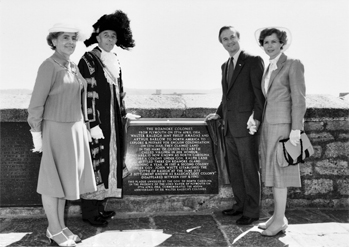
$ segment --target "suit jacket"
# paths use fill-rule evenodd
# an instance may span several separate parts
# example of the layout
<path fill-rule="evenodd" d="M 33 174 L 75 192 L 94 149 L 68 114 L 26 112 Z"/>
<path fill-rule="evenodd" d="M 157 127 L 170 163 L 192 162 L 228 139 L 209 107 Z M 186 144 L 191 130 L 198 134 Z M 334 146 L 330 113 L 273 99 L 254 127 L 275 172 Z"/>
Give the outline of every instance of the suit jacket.
<path fill-rule="evenodd" d="M 249 55 L 243 51 L 240 54 L 235 67 L 232 79 L 228 87 L 227 78 L 228 61 L 221 66 L 222 72 L 222 88 L 223 94 L 221 103 L 216 112 L 222 119 L 223 117 L 225 127 L 224 134 L 226 134 L 228 128 L 233 136 L 237 137 L 250 136 L 247 127 L 247 120 L 254 111 L 254 118 L 260 121 L 262 120 L 262 112 L 265 99 L 261 89 L 261 84 L 264 68 L 264 63 L 261 57 Z"/>
<path fill-rule="evenodd" d="M 263 92 L 266 97 L 265 110 L 263 120 L 270 124 L 291 123 L 291 128 L 294 130 L 303 130 L 303 119 L 306 109 L 305 90 L 304 67 L 301 61 L 287 57 L 285 54 L 282 53 L 277 63 L 277 69 L 272 72 L 269 83 L 267 92 L 265 92 L 265 83 L 264 78 L 268 71 L 268 69 L 263 77 L 262 86 Z"/>

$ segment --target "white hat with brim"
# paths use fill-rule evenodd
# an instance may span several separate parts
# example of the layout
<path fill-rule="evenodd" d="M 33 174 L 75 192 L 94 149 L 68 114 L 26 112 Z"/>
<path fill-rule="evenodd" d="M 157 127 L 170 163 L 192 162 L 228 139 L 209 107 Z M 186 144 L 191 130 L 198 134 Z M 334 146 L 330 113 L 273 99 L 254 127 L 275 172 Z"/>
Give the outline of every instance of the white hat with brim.
<path fill-rule="evenodd" d="M 57 23 L 52 26 L 48 31 L 51 33 L 58 32 L 79 32 L 80 30 L 76 25 L 64 22 L 60 22 L 62 23 Z"/>
<path fill-rule="evenodd" d="M 256 31 L 255 32 L 255 38 L 257 42 L 258 45 L 263 49 L 264 49 L 263 46 L 261 46 L 259 42 L 259 38 L 261 33 L 264 29 L 269 29 L 274 28 L 279 30 L 282 31 L 286 32 L 287 37 L 287 41 L 286 45 L 283 46 L 282 52 L 286 51 L 290 46 L 292 42 L 292 36 L 290 30 L 286 28 L 282 27 L 278 27 L 270 26 L 272 27 L 267 27 L 261 28 Z"/>

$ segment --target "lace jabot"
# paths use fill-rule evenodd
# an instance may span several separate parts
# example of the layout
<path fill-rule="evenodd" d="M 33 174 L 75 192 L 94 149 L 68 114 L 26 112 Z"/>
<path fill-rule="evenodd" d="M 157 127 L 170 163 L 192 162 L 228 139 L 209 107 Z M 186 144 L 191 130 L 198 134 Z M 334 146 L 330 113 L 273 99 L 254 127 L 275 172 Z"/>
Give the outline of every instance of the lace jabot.
<path fill-rule="evenodd" d="M 116 80 L 119 78 L 120 70 L 120 65 L 118 60 L 116 54 L 115 54 L 111 52 L 107 52 L 101 49 L 101 59 L 104 64 L 112 74 L 113 76 Z"/>

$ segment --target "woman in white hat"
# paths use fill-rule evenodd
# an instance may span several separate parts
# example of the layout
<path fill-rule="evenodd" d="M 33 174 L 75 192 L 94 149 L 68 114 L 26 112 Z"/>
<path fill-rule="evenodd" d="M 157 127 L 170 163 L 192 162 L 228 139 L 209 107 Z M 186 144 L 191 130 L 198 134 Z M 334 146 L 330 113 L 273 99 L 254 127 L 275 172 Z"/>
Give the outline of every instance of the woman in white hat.
<path fill-rule="evenodd" d="M 306 110 L 305 92 L 304 67 L 301 61 L 287 57 L 283 52 L 291 45 L 291 36 L 288 29 L 271 27 L 257 30 L 256 35 L 259 44 L 270 58 L 270 64 L 264 74 L 262 81 L 262 89 L 266 98 L 265 109 L 263 119 L 260 146 L 261 156 L 262 180 L 266 187 L 273 187 L 274 207 L 274 211 L 273 215 L 267 222 L 259 224 L 259 228 L 265 229 L 261 234 L 264 236 L 272 236 L 285 231 L 288 226 L 288 222 L 285 215 L 288 187 L 301 187 L 299 165 L 284 167 L 286 162 L 282 152 L 282 147 L 278 140 L 289 138 L 293 145 L 299 145 L 300 133 L 304 128 L 303 120 Z"/>
<path fill-rule="evenodd" d="M 45 60 L 39 68 L 28 111 L 28 121 L 33 138 L 34 146 L 33 151 L 42 153 L 38 182 L 37 191 L 42 197 L 42 201 L 48 221 L 48 226 L 46 234 L 50 241 L 54 241 L 60 246 L 75 246 L 81 239 L 67 228 L 64 221 L 64 211 L 66 200 L 76 200 L 80 198 L 80 194 L 96 191 L 96 187 L 89 148 L 89 134 L 85 124 L 86 116 L 86 98 L 84 92 L 86 88 L 86 82 L 79 72 L 77 65 L 70 61 L 70 56 L 75 50 L 79 29 L 71 24 L 63 23 L 58 23 L 51 28 L 47 37 L 47 44 L 55 51 L 53 55 Z"/>

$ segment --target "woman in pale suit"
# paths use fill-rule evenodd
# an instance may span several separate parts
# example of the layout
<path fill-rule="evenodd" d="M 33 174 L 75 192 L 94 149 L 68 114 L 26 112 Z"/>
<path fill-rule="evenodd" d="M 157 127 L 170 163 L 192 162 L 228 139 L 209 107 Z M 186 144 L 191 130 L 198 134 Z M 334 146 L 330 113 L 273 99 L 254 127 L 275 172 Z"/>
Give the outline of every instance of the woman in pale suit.
<path fill-rule="evenodd" d="M 37 193 L 41 194 L 43 206 L 48 220 L 48 226 L 46 234 L 50 241 L 54 241 L 60 246 L 75 246 L 81 239 L 67 228 L 64 221 L 64 211 L 66 200 L 76 200 L 80 198 L 80 194 L 96 191 L 95 179 L 89 149 L 89 134 L 85 124 L 87 113 L 85 102 L 86 82 L 79 72 L 77 65 L 70 61 L 70 56 L 75 50 L 79 29 L 68 23 L 58 23 L 51 28 L 47 37 L 48 44 L 54 51 L 53 55 L 45 60 L 39 68 L 28 111 L 28 122 L 30 126 L 34 144 L 34 151 L 42 153 L 37 189 Z"/>
<path fill-rule="evenodd" d="M 259 228 L 265 229 L 261 234 L 264 236 L 273 236 L 286 230 L 288 223 L 285 214 L 288 187 L 301 187 L 299 165 L 282 167 L 282 164 L 286 162 L 282 152 L 282 147 L 278 140 L 290 138 L 291 143 L 295 146 L 300 144 L 300 133 L 303 128 L 303 118 L 306 111 L 304 69 L 303 64 L 298 60 L 287 57 L 283 52 L 290 46 L 290 32 L 284 28 L 266 28 L 257 30 L 256 35 L 260 45 L 270 58 L 270 64 L 264 74 L 262 81 L 262 89 L 266 99 L 262 127 L 260 147 L 261 157 L 262 180 L 266 187 L 273 187 L 274 207 L 274 212 L 272 217 L 264 223 L 259 224 Z"/>

